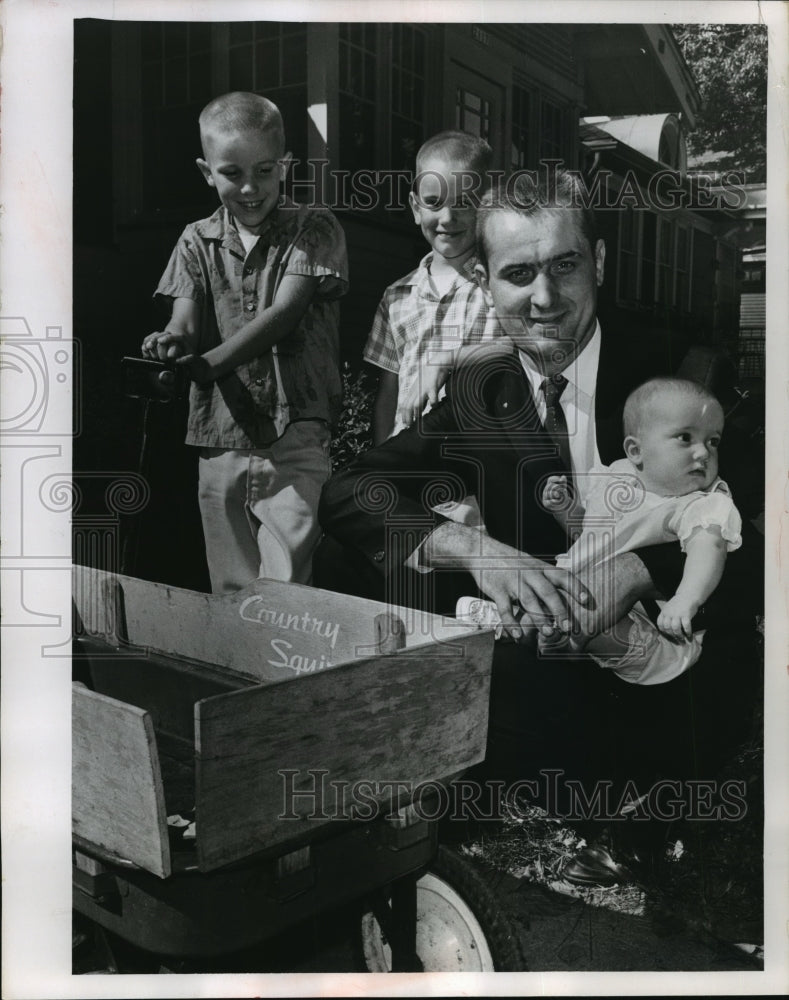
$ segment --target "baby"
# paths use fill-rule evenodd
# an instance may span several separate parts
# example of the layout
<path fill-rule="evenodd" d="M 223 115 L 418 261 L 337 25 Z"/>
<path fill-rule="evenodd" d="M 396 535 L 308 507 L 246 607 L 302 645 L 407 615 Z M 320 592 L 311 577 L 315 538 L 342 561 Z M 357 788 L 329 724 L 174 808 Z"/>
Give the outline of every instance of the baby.
<path fill-rule="evenodd" d="M 610 631 L 591 640 L 585 648 L 600 665 L 614 669 L 623 680 L 641 684 L 665 683 L 689 668 L 700 656 L 703 631 L 693 633 L 692 619 L 721 580 L 727 553 L 741 546 L 741 520 L 726 483 L 718 477 L 718 449 L 724 425 L 723 409 L 713 395 L 700 384 L 676 378 L 653 378 L 636 389 L 627 399 L 624 411 L 624 458 L 607 467 L 596 466 L 576 484 L 581 502 L 572 498 L 566 476 L 549 476 L 543 492 L 543 505 L 569 528 L 583 516 L 583 530 L 567 553 L 557 558 L 557 564 L 576 573 L 615 555 L 663 542 L 679 541 L 686 558 L 682 579 L 676 593 L 662 604 L 656 628 L 639 603 Z"/>

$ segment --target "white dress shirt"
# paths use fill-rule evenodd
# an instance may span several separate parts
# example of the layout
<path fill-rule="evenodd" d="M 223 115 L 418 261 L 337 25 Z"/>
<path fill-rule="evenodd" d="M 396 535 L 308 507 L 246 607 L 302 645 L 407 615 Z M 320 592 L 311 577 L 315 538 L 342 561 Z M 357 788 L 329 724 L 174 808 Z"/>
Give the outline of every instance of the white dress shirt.
<path fill-rule="evenodd" d="M 573 473 L 586 473 L 595 465 L 601 464 L 597 447 L 595 417 L 595 398 L 601 339 L 601 328 L 597 321 L 594 334 L 582 351 L 562 373 L 568 382 L 559 400 L 564 412 L 568 430 Z M 547 415 L 546 401 L 541 386 L 545 376 L 533 366 L 530 358 L 525 353 L 520 352 L 521 363 L 530 385 L 538 417 L 544 426 Z"/>
<path fill-rule="evenodd" d="M 598 320 L 593 336 L 581 352 L 562 373 L 567 379 L 567 384 L 562 394 L 560 402 L 563 408 L 568 428 L 573 473 L 586 473 L 595 465 L 601 464 L 596 438 L 595 407 L 596 386 L 601 342 L 601 330 Z M 544 376 L 530 364 L 530 360 L 523 352 L 519 352 L 522 366 L 530 385 L 539 419 L 544 425 L 547 414 L 547 409 L 544 394 L 540 387 Z M 423 574 L 431 571 L 420 562 L 424 539 L 405 561 L 405 565 Z M 451 518 L 478 527 L 483 527 L 477 506 L 476 516 Z"/>

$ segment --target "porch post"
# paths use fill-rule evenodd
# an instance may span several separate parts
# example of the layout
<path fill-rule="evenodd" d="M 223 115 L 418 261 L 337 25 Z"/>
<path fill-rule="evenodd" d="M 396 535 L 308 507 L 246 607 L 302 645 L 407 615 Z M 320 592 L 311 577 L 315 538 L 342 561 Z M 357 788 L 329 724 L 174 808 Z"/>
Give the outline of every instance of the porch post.
<path fill-rule="evenodd" d="M 309 23 L 307 27 L 307 57 L 308 153 L 310 164 L 307 176 L 314 179 L 316 203 L 324 203 L 334 195 L 330 186 L 327 191 L 328 170 L 338 167 L 339 141 L 339 29 L 337 23 Z M 321 161 L 329 161 L 328 165 L 321 167 Z"/>

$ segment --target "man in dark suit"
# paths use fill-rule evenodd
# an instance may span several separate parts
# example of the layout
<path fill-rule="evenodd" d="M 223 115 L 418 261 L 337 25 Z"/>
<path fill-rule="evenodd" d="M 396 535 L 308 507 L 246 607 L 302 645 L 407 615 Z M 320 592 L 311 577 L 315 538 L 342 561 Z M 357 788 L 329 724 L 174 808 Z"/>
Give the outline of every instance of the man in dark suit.
<path fill-rule="evenodd" d="M 458 595 L 478 593 L 495 602 L 505 630 L 516 643 L 497 643 L 492 684 L 487 769 L 493 775 L 516 779 L 552 770 L 588 783 L 601 779 L 686 778 L 691 759 L 698 764 L 700 744 L 710 752 L 710 769 L 720 762 L 709 730 L 733 726 L 746 683 L 737 681 L 738 659 L 723 666 L 706 653 L 687 676 L 648 689 L 624 683 L 585 659 L 539 657 L 532 639 L 538 628 L 546 638 L 572 630 L 590 635 L 622 617 L 636 601 L 674 592 L 683 568 L 679 546 L 663 545 L 617 557 L 605 572 L 616 584 L 606 589 L 599 574 L 580 580 L 553 565 L 553 557 L 569 547 L 563 530 L 541 504 L 542 487 L 549 474 L 579 475 L 623 456 L 621 414 L 627 393 L 649 377 L 674 371 L 678 362 L 676 347 L 665 340 L 603 333 L 597 319 L 597 291 L 604 277 L 605 245 L 595 237 L 593 215 L 582 207 L 573 177 L 560 173 L 551 182 L 534 185 L 527 176 L 480 208 L 478 227 L 479 281 L 516 349 L 506 353 L 482 350 L 475 361 L 459 367 L 448 385 L 446 399 L 406 431 L 369 452 L 326 484 L 320 514 L 327 535 L 345 547 L 340 557 L 329 542 L 316 561 L 315 584 L 451 614 Z M 434 510 L 439 501 L 476 495 L 486 530 L 449 521 Z M 718 619 L 731 615 L 731 584 L 736 575 L 731 559 L 717 597 Z M 580 880 L 606 882 L 596 855 L 582 860 Z M 700 738 L 698 712 L 716 713 L 715 724 Z M 615 864 L 608 855 L 601 868 Z"/>

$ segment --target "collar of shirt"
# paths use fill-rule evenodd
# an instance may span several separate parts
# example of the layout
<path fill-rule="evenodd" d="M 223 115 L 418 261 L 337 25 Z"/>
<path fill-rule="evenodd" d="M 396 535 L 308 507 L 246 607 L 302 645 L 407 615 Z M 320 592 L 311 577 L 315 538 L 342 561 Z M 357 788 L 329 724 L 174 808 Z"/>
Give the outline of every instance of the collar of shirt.
<path fill-rule="evenodd" d="M 199 236 L 203 238 L 220 240 L 223 248 L 237 251 L 245 255 L 239 231 L 234 220 L 223 204 L 208 218 L 197 223 L 195 228 Z M 265 220 L 257 239 L 262 237 L 267 245 L 274 243 L 278 237 L 278 232 L 288 219 L 299 206 L 295 203 L 288 201 L 273 211 Z"/>
<path fill-rule="evenodd" d="M 596 322 L 595 330 L 591 339 L 578 356 L 563 372 L 568 383 L 561 397 L 561 404 L 568 426 L 570 450 L 574 474 L 585 472 L 600 462 L 596 436 L 595 405 L 596 386 L 601 342 L 601 326 Z M 533 367 L 524 353 L 519 351 L 522 366 L 529 383 L 538 417 L 544 425 L 547 414 L 545 396 L 541 389 L 544 376 Z"/>
<path fill-rule="evenodd" d="M 431 284 L 430 271 L 435 252 L 431 251 L 423 257 L 418 266 L 405 284 L 418 286 L 418 294 L 425 298 L 437 301 L 453 294 L 459 283 L 472 282 L 476 284 L 475 269 L 477 258 L 473 255 L 464 262 L 461 271 L 457 273 L 449 289 L 441 297 L 437 296 Z"/>
<path fill-rule="evenodd" d="M 568 385 L 562 396 L 562 404 L 572 397 L 583 399 L 589 404 L 594 399 L 596 386 L 601 340 L 601 328 L 598 320 L 592 338 L 579 355 L 562 373 L 567 379 Z M 545 376 L 534 367 L 525 353 L 519 352 L 522 367 L 528 379 L 539 415 L 543 420 L 545 413 L 544 395 L 540 386 Z"/>

